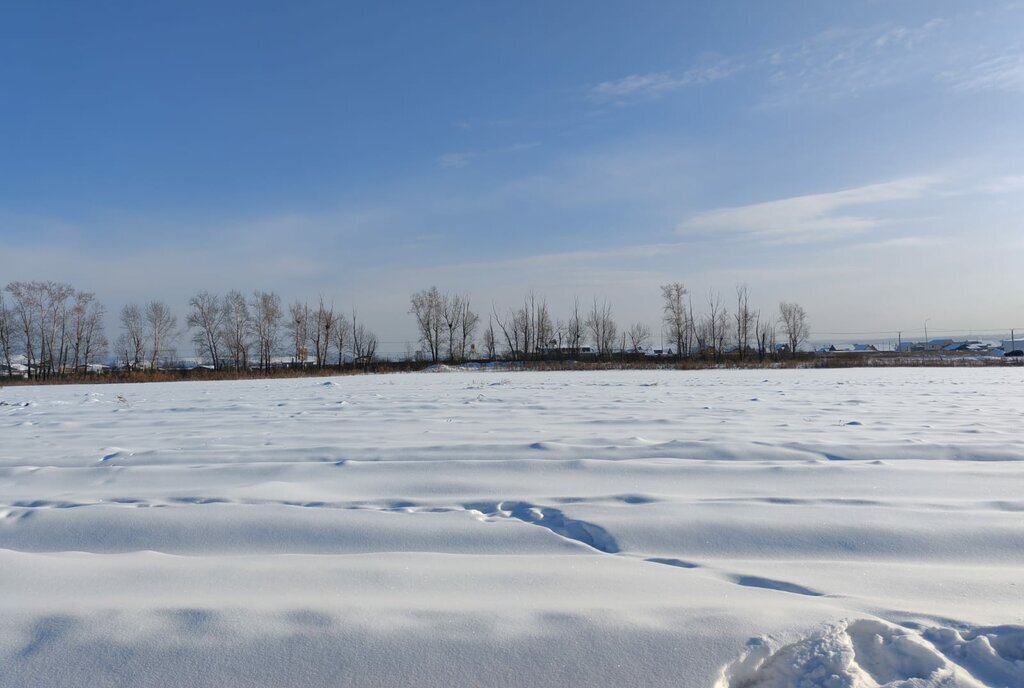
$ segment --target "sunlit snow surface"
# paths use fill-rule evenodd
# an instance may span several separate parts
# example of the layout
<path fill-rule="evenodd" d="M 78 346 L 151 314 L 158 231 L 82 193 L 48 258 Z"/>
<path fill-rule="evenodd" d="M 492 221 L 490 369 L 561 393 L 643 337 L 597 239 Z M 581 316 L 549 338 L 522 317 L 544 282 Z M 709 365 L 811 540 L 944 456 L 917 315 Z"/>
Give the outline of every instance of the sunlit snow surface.
<path fill-rule="evenodd" d="M 1002 368 L 810 371 L 460 372 L 265 381 L 3 388 L 0 392 L 0 685 L 7 686 L 562 686 L 875 687 L 1024 686 L 1024 370 Z"/>

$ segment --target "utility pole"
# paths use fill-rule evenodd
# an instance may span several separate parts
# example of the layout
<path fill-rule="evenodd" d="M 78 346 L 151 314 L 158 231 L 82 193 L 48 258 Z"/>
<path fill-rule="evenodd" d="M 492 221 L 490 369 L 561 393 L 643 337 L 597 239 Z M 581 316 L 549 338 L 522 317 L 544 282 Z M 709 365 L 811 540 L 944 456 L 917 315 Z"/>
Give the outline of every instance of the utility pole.
<path fill-rule="evenodd" d="M 898 343 L 897 352 L 903 353 L 902 352 L 902 335 L 901 331 L 899 332 L 898 333 Z"/>
<path fill-rule="evenodd" d="M 929 351 L 929 340 L 927 330 L 927 322 L 931 320 L 928 317 L 924 322 L 925 345 L 925 351 Z"/>

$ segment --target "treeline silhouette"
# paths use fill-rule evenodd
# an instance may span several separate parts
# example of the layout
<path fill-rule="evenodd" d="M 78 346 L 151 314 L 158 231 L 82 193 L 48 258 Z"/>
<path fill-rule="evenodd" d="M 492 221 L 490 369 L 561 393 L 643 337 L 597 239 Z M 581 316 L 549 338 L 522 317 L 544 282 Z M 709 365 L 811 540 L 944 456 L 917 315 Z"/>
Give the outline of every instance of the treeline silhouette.
<path fill-rule="evenodd" d="M 809 335 L 806 312 L 796 303 L 784 302 L 768 315 L 751 306 L 748 286 L 738 285 L 732 310 L 714 290 L 705 296 L 698 312 L 689 291 L 679 282 L 661 286 L 662 310 L 660 340 L 668 343 L 655 349 L 652 329 L 642 321 L 620 326 L 609 301 L 593 298 L 584 308 L 577 297 L 570 311 L 558 318 L 544 297 L 530 291 L 520 305 L 500 311 L 493 304 L 485 318 L 473 308 L 469 294 L 444 293 L 435 286 L 411 294 L 408 312 L 417 327 L 418 348 L 410 348 L 397 360 L 380 361 L 378 337 L 362 323 L 357 310 L 343 311 L 321 295 L 314 303 L 296 300 L 286 306 L 275 291 L 213 293 L 202 289 L 189 299 L 183 323 L 165 301 L 126 304 L 117 315 L 119 330 L 111 342 L 106 333 L 107 312 L 95 295 L 65 283 L 49 281 L 13 281 L 0 290 L 0 373 L 43 381 L 102 373 L 118 379 L 175 379 L 182 376 L 245 377 L 254 374 L 303 374 L 312 371 L 358 369 L 412 369 L 427 364 L 487 361 L 610 363 L 640 365 L 653 359 L 673 363 L 776 360 L 785 355 L 794 358 Z M 184 335 L 192 342 L 195 357 L 180 357 L 177 347 Z"/>

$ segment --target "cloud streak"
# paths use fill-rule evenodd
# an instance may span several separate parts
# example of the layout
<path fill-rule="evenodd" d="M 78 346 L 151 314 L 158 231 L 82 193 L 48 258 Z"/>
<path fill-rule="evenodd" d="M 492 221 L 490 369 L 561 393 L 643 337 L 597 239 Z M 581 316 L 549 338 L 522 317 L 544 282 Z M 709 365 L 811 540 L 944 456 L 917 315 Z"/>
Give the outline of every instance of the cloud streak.
<path fill-rule="evenodd" d="M 954 91 L 967 92 L 990 90 L 1024 92 L 1024 52 L 1018 48 L 1017 52 L 987 58 L 960 70 L 948 71 L 940 75 L 940 79 L 949 85 Z"/>
<path fill-rule="evenodd" d="M 436 161 L 439 167 L 443 169 L 456 169 L 463 168 L 469 165 L 475 154 L 470 152 L 449 152 L 441 155 L 437 157 Z"/>
<path fill-rule="evenodd" d="M 920 198 L 941 182 L 938 177 L 912 177 L 839 191 L 793 197 L 741 206 L 721 208 L 694 215 L 677 226 L 677 233 L 681 235 L 729 235 L 752 238 L 767 243 L 807 243 L 829 241 L 870 230 L 887 223 L 889 219 L 857 212 L 857 209 L 898 201 Z"/>
<path fill-rule="evenodd" d="M 729 78 L 744 69 L 746 65 L 734 60 L 724 60 L 715 64 L 690 69 L 680 73 L 658 72 L 634 74 L 600 83 L 590 89 L 590 97 L 596 100 L 622 102 L 630 99 L 655 98 L 673 91 L 704 85 Z"/>

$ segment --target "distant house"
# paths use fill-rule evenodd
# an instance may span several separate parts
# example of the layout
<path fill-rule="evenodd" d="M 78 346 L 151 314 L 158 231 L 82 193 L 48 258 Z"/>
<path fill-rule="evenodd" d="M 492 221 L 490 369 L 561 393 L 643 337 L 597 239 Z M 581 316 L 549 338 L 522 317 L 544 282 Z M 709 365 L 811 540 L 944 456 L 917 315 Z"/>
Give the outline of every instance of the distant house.
<path fill-rule="evenodd" d="M 645 356 L 658 358 L 663 357 L 670 357 L 675 355 L 673 349 L 669 347 L 664 349 L 659 348 L 657 349 L 649 349 L 645 352 Z"/>
<path fill-rule="evenodd" d="M 564 346 L 560 347 L 556 346 L 550 347 L 538 347 L 537 353 L 542 356 L 562 356 L 566 357 L 570 356 L 591 357 L 596 356 L 598 352 L 594 347 L 588 346 L 582 346 L 575 348 Z"/>
<path fill-rule="evenodd" d="M 839 345 L 831 345 L 823 351 L 841 353 L 864 353 L 877 352 L 878 350 L 874 344 L 843 344 Z"/>
<path fill-rule="evenodd" d="M 8 367 L 4 364 L 0 364 L 0 376 L 7 377 L 14 377 L 27 378 L 30 370 L 28 366 L 22 363 L 17 363 L 12 360 L 11 366 Z"/>

